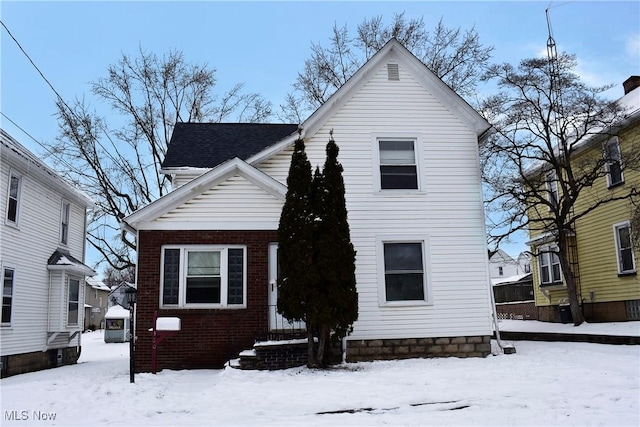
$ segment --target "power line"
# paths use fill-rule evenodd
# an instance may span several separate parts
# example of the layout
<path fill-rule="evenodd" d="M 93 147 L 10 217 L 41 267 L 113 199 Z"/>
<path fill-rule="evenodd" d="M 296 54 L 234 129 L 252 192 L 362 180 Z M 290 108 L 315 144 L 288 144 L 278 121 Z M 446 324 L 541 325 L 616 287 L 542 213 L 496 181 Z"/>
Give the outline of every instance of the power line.
<path fill-rule="evenodd" d="M 21 45 L 2 20 L 0 20 L 0 23 L 11 37 L 22 52 L 32 65 L 55 94 L 59 102 L 63 104 L 72 116 L 74 116 L 79 122 L 83 122 L 83 118 L 78 115 L 66 102 L 59 93 L 45 76 L 25 50 Z M 115 162 L 117 161 L 110 152 L 110 151 L 105 148 L 98 138 L 94 136 L 93 139 L 94 143 L 102 149 L 105 155 Z M 106 129 L 102 129 L 102 131 L 114 147 L 115 145 Z M 42 143 L 38 142 L 39 145 L 44 147 Z M 53 155 L 54 155 L 51 151 L 47 150 Z"/>
<path fill-rule="evenodd" d="M 18 41 L 13 35 L 4 22 L 0 19 L 0 23 L 4 28 L 19 48 L 29 61 L 38 72 L 43 79 L 49 86 L 56 95 L 61 102 L 70 110 L 71 110 L 62 97 L 34 62 Z"/>

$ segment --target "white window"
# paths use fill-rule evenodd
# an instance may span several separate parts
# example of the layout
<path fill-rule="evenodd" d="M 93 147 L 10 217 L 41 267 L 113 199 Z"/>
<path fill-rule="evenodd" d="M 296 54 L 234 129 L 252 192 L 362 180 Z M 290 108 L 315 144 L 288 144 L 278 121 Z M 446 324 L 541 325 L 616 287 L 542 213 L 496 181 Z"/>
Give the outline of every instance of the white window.
<path fill-rule="evenodd" d="M 62 201 L 61 216 L 60 241 L 65 246 L 68 242 L 69 225 L 70 211 L 70 203 L 64 200 Z"/>
<path fill-rule="evenodd" d="M 2 326 L 11 326 L 13 300 L 14 278 L 14 270 L 10 268 L 4 268 L 3 273 L 2 305 L 1 322 Z"/>
<path fill-rule="evenodd" d="M 187 246 L 183 247 L 165 246 L 162 253 L 161 305 L 167 307 L 241 308 L 246 307 L 246 248 L 242 246 Z"/>
<path fill-rule="evenodd" d="M 380 190 L 408 189 L 415 190 L 419 189 L 418 171 L 418 167 L 416 159 L 416 139 L 378 139 L 380 178 Z"/>
<path fill-rule="evenodd" d="M 616 246 L 616 253 L 618 264 L 618 273 L 622 275 L 627 274 L 632 274 L 636 272 L 636 268 L 631 237 L 631 228 L 629 222 L 626 222 L 614 225 L 614 229 Z"/>
<path fill-rule="evenodd" d="M 606 163 L 605 165 L 607 173 L 607 182 L 609 187 L 615 186 L 624 182 L 624 179 L 622 171 L 621 159 L 621 155 L 618 137 L 614 137 L 607 142 L 604 147 L 604 154 Z"/>
<path fill-rule="evenodd" d="M 20 209 L 20 197 L 22 180 L 21 176 L 17 175 L 13 172 L 10 172 L 9 177 L 9 184 L 7 202 L 7 207 L 6 218 L 7 222 L 17 225 L 19 219 Z"/>
<path fill-rule="evenodd" d="M 67 323 L 69 326 L 73 326 L 78 325 L 79 315 L 79 308 L 80 286 L 80 280 L 76 278 L 68 278 L 68 312 Z"/>
<path fill-rule="evenodd" d="M 380 240 L 378 246 L 378 252 L 382 259 L 381 268 L 381 275 L 384 279 L 380 288 L 382 305 L 387 305 L 424 303 L 430 301 L 427 285 L 428 281 L 426 251 L 426 240 L 390 240 L 384 241 Z"/>
<path fill-rule="evenodd" d="M 556 175 L 555 169 L 547 174 L 546 179 L 546 184 L 548 195 L 548 201 L 552 207 L 557 207 L 559 198 L 557 174 Z"/>
<path fill-rule="evenodd" d="M 560 261 L 557 254 L 558 250 L 557 247 L 543 247 L 539 249 L 538 257 L 540 276 L 540 281 L 541 285 L 547 285 L 562 284 L 562 279 Z"/>

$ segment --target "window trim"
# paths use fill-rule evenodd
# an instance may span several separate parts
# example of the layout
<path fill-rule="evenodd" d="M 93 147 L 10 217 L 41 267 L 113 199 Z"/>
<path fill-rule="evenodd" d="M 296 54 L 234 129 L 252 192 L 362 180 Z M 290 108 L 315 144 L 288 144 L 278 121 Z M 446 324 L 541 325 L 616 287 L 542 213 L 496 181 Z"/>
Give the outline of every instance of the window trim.
<path fill-rule="evenodd" d="M 11 270 L 13 273 L 11 288 L 11 293 L 10 297 L 11 301 L 10 305 L 11 309 L 10 308 L 9 322 L 1 322 L 0 318 L 0 327 L 11 327 L 14 311 L 15 304 L 14 303 L 15 294 L 16 274 L 16 268 L 12 266 L 2 265 L 2 307 L 0 307 L 0 313 L 4 312 L 3 311 L 4 303 L 4 294 L 5 286 L 4 288 L 5 272 L 7 270 Z"/>
<path fill-rule="evenodd" d="M 629 248 L 624 248 L 631 250 L 631 258 L 633 266 L 633 270 L 621 270 L 621 259 L 620 252 L 624 249 L 620 247 L 620 242 L 618 230 L 624 228 L 628 228 L 631 233 L 631 226 L 630 221 L 624 221 L 612 225 L 614 236 L 614 241 L 616 254 L 617 268 L 618 276 L 622 276 L 633 275 L 637 274 L 637 264 L 634 251 L 633 245 Z"/>
<path fill-rule="evenodd" d="M 394 194 L 407 194 L 424 193 L 425 189 L 422 174 L 422 149 L 423 145 L 421 135 L 416 133 L 402 132 L 394 132 L 392 133 L 378 133 L 372 134 L 371 140 L 372 152 L 372 174 L 374 181 L 374 193 L 387 195 Z M 413 141 L 417 184 L 417 189 L 383 189 L 381 184 L 380 157 L 379 141 Z"/>
<path fill-rule="evenodd" d="M 557 172 L 554 170 L 550 170 L 545 176 L 545 185 L 547 192 L 547 199 L 550 204 L 549 211 L 553 210 L 552 206 L 557 208 L 559 204 L 559 192 Z"/>
<path fill-rule="evenodd" d="M 390 307 L 433 306 L 431 270 L 430 265 L 430 247 L 429 236 L 403 235 L 397 235 L 380 235 L 376 236 L 376 249 L 378 280 L 378 303 L 379 307 Z M 420 243 L 422 250 L 423 274 L 423 282 L 424 300 L 387 301 L 386 296 L 386 290 L 384 252 L 384 245 L 388 243 Z"/>
<path fill-rule="evenodd" d="M 82 317 L 81 315 L 84 310 L 81 306 L 81 301 L 83 301 L 82 289 L 83 285 L 81 278 L 75 276 L 67 276 L 67 291 L 66 295 L 67 309 L 67 316 L 66 321 L 67 327 L 78 327 L 81 323 Z M 73 301 L 71 299 L 71 281 L 78 281 L 78 301 Z M 70 323 L 70 306 L 72 302 L 74 302 L 77 304 L 77 316 L 76 323 Z"/>
<path fill-rule="evenodd" d="M 553 273 L 553 267 L 554 265 L 552 252 L 557 252 L 559 248 L 555 245 L 546 245 L 538 248 L 537 262 L 538 266 L 538 276 L 539 282 L 541 287 L 548 287 L 553 286 L 564 285 L 563 274 L 561 265 L 559 259 L 557 263 L 560 275 L 559 280 L 554 280 Z M 543 265 L 541 261 L 542 256 L 548 258 L 548 263 L 546 266 L 549 270 L 549 275 L 550 281 L 547 282 L 543 282 L 543 276 L 542 271 Z"/>
<path fill-rule="evenodd" d="M 10 169 L 9 173 L 9 177 L 7 185 L 6 203 L 5 220 L 5 224 L 16 227 L 20 226 L 19 225 L 21 213 L 21 205 L 23 181 L 23 175 L 18 173 L 14 170 Z M 17 194 L 15 198 L 16 202 L 16 207 L 15 220 L 11 220 L 9 217 L 9 213 L 11 194 L 11 184 L 12 178 L 16 178 L 18 182 Z"/>
<path fill-rule="evenodd" d="M 67 200 L 63 199 L 61 203 L 61 209 L 60 232 L 60 243 L 65 246 L 68 245 L 69 238 L 69 234 L 71 211 L 71 203 Z"/>
<path fill-rule="evenodd" d="M 624 174 L 622 170 L 622 155 L 618 136 L 615 136 L 610 139 L 604 143 L 603 152 L 605 161 L 605 165 L 607 184 L 608 189 L 624 184 L 625 180 L 624 178 Z M 620 181 L 612 182 L 612 175 L 610 169 L 610 164 L 613 162 L 608 160 L 609 151 L 609 147 L 615 143 L 618 158 L 613 160 L 619 164 L 620 172 Z"/>
<path fill-rule="evenodd" d="M 231 245 L 218 244 L 206 245 L 198 244 L 188 245 L 177 245 L 169 244 L 161 246 L 159 307 L 162 309 L 222 309 L 226 310 L 243 309 L 247 309 L 248 267 L 248 249 L 246 245 L 231 244 Z M 220 273 L 221 277 L 220 286 L 220 303 L 186 303 L 186 267 L 188 252 L 217 251 L 221 252 Z M 229 249 L 243 249 L 243 304 L 228 304 L 228 253 Z M 180 249 L 180 258 L 178 286 L 178 304 L 164 304 L 164 277 L 165 249 Z"/>

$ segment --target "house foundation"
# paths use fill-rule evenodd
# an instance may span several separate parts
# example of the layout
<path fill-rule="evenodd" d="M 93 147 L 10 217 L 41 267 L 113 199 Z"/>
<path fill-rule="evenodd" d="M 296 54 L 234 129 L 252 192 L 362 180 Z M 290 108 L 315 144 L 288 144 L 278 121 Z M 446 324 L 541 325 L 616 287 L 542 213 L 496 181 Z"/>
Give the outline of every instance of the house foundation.
<path fill-rule="evenodd" d="M 390 360 L 416 358 L 447 357 L 487 357 L 491 352 L 491 336 L 464 336 L 460 337 L 423 338 L 395 339 L 351 340 L 347 342 L 347 362 L 382 360 Z"/>
<path fill-rule="evenodd" d="M 56 349 L 12 355 L 2 356 L 1 361 L 1 377 L 3 378 L 15 375 L 68 365 L 76 364 L 80 355 L 80 347 L 68 347 L 66 348 Z"/>

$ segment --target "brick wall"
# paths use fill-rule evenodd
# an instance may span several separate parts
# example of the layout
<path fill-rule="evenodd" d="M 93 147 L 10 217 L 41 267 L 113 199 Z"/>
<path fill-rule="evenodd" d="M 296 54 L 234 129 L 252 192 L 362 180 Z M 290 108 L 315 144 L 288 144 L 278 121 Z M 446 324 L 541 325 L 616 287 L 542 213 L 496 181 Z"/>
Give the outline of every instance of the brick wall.
<path fill-rule="evenodd" d="M 235 358 L 240 351 L 251 348 L 257 336 L 268 333 L 268 243 L 277 241 L 277 231 L 201 231 L 141 231 L 138 244 L 138 299 L 136 321 L 137 338 L 136 347 L 136 372 L 151 372 L 151 332 L 147 331 L 153 327 L 153 312 L 157 310 L 159 316 L 179 317 L 181 321 L 181 331 L 163 341 L 158 347 L 158 370 L 165 369 L 221 368 L 228 359 Z M 185 245 L 194 244 L 218 244 L 222 245 L 241 244 L 247 246 L 247 309 L 159 309 L 161 247 L 167 244 Z"/>

